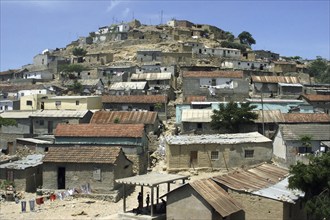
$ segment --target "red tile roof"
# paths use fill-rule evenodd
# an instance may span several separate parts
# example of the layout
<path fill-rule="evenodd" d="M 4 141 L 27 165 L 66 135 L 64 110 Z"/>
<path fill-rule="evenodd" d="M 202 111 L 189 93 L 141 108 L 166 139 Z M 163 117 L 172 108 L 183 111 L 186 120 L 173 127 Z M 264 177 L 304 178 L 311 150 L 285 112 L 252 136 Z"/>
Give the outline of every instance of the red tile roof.
<path fill-rule="evenodd" d="M 306 95 L 307 94 L 301 96 L 304 97 L 307 101 L 316 102 L 329 102 L 330 100 L 330 95 L 324 95 L 314 94 Z"/>
<path fill-rule="evenodd" d="M 126 95 L 124 96 L 102 96 L 102 103 L 166 103 L 168 99 L 167 96 L 161 95 Z"/>
<path fill-rule="evenodd" d="M 136 138 L 138 137 L 142 137 L 144 133 L 144 124 L 58 124 L 55 133 L 55 137 L 132 137 Z"/>
<path fill-rule="evenodd" d="M 284 117 L 284 121 L 287 123 L 326 123 L 326 122 L 330 123 L 330 116 L 324 113 L 285 113 L 283 115 Z"/>
<path fill-rule="evenodd" d="M 185 99 L 184 103 L 191 104 L 191 102 L 200 102 L 207 101 L 207 97 L 205 96 L 187 96 Z"/>
<path fill-rule="evenodd" d="M 147 112 L 141 111 L 109 111 L 111 112 L 105 111 L 98 111 L 94 113 L 90 123 L 95 124 L 112 124 L 116 123 L 123 124 L 154 124 L 157 118 L 157 112 L 145 111 Z M 114 122 L 117 120 L 118 118 L 118 122 Z"/>
<path fill-rule="evenodd" d="M 113 164 L 116 162 L 117 158 L 121 152 L 121 147 L 110 147 L 88 146 L 80 146 L 78 147 L 50 147 L 43 160 L 43 162 L 54 162 L 77 163 L 100 163 Z"/>
<path fill-rule="evenodd" d="M 243 78 L 243 71 L 187 71 L 183 72 L 183 77 L 186 78 Z"/>
<path fill-rule="evenodd" d="M 289 83 L 291 84 L 300 83 L 298 77 L 290 76 L 252 76 L 251 78 L 253 82 L 270 83 Z"/>

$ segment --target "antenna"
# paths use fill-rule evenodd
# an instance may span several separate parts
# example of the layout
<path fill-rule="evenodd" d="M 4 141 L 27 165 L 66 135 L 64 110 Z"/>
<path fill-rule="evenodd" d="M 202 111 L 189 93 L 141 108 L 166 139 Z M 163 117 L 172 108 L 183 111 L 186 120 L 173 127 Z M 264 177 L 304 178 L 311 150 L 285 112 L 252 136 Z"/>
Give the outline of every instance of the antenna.
<path fill-rule="evenodd" d="M 163 10 L 161 10 L 161 19 L 160 24 L 164 23 L 163 22 Z"/>

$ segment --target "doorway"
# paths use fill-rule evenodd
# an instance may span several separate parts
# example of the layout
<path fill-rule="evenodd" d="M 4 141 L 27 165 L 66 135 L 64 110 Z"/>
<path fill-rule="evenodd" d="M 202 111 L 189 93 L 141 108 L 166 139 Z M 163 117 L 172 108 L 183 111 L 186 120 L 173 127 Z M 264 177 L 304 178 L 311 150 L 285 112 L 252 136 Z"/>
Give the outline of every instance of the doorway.
<path fill-rule="evenodd" d="M 53 121 L 48 121 L 48 134 L 53 134 Z"/>
<path fill-rule="evenodd" d="M 191 168 L 195 168 L 197 165 L 198 159 L 197 161 L 198 152 L 196 151 L 191 151 L 190 154 L 190 166 Z"/>
<path fill-rule="evenodd" d="M 65 189 L 65 167 L 58 167 L 57 177 L 58 189 Z"/>

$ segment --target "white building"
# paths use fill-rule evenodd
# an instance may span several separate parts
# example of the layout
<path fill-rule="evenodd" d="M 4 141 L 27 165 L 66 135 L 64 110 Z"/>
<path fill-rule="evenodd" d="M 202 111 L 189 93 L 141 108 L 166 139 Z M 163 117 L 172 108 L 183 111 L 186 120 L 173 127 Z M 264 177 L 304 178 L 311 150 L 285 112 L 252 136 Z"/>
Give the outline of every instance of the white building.
<path fill-rule="evenodd" d="M 264 70 L 269 70 L 271 66 L 270 66 L 269 62 L 250 61 L 235 60 L 225 60 L 221 65 L 221 67 L 225 68 L 238 69 L 244 69 L 249 70 L 247 69 Z"/>
<path fill-rule="evenodd" d="M 17 95 L 18 99 L 24 96 L 32 95 L 37 94 L 48 94 L 50 93 L 46 90 L 48 89 L 38 89 L 34 90 L 19 90 L 17 93 Z"/>
<path fill-rule="evenodd" d="M 117 26 L 117 31 L 120 32 L 128 32 L 130 28 L 131 27 L 127 24 L 121 24 Z"/>
<path fill-rule="evenodd" d="M 205 56 L 210 57 L 208 56 L 225 57 L 239 59 L 241 55 L 240 50 L 236 49 L 228 48 L 209 48 L 193 47 L 192 49 L 192 53 L 197 55 L 200 56 Z"/>
<path fill-rule="evenodd" d="M 13 101 L 11 100 L 0 100 L 0 111 L 9 111 L 13 110 Z"/>

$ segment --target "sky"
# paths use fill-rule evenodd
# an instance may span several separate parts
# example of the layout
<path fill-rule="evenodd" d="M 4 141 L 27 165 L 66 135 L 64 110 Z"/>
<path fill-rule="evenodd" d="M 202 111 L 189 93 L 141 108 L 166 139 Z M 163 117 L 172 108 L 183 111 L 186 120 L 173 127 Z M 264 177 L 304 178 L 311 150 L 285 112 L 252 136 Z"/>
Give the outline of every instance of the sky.
<path fill-rule="evenodd" d="M 300 56 L 306 59 L 315 59 L 317 55 L 329 60 L 330 54 L 330 37 L 329 33 L 330 25 L 330 0 L 322 0 L 303 1 L 295 0 L 269 0 L 243 1 L 233 0 L 229 1 L 215 0 L 211 1 L 193 0 L 133 0 L 129 1 L 113 0 L 104 1 L 100 0 L 39 0 L 35 1 L 25 0 L 0 0 L 0 71 L 11 69 L 17 69 L 24 65 L 33 63 L 33 57 L 46 49 L 62 48 L 82 36 L 88 36 L 90 32 L 97 31 L 99 27 L 107 26 L 115 23 L 128 22 L 134 19 L 140 20 L 141 24 L 154 25 L 165 23 L 170 19 L 188 20 L 194 23 L 214 25 L 226 31 L 232 32 L 236 36 L 243 31 L 249 31 L 257 43 L 251 47 L 257 49 L 269 50 L 278 53 L 282 56 Z"/>

